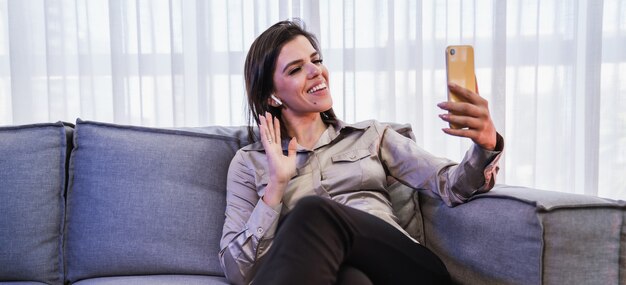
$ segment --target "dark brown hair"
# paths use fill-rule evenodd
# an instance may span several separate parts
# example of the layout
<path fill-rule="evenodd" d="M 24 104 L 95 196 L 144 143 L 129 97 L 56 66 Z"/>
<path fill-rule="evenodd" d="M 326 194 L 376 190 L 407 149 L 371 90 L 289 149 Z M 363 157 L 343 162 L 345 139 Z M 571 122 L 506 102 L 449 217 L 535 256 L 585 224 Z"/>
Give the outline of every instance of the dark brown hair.
<path fill-rule="evenodd" d="M 315 50 L 321 55 L 321 51 L 315 35 L 306 31 L 304 22 L 299 19 L 292 19 L 274 24 L 255 39 L 250 48 L 247 55 L 244 67 L 245 82 L 248 101 L 248 110 L 247 114 L 248 118 L 249 139 L 251 143 L 259 139 L 253 133 L 254 124 L 259 125 L 258 115 L 267 112 L 271 113 L 275 117 L 279 119 L 281 123 L 281 134 L 285 139 L 288 136 L 282 116 L 280 107 L 274 107 L 268 104 L 268 100 L 274 89 L 273 77 L 278 57 L 283 46 L 290 41 L 301 35 L 307 38 Z M 336 116 L 332 108 L 321 113 L 322 118 L 325 123 L 333 124 L 336 123 Z"/>

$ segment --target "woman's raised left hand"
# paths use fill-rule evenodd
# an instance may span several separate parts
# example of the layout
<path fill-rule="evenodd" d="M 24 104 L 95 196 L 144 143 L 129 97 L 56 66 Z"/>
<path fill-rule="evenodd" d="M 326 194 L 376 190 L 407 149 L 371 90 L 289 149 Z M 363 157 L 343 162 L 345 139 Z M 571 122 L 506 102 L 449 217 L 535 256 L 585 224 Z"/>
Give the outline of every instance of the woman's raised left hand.
<path fill-rule="evenodd" d="M 449 90 L 463 100 L 463 102 L 452 102 L 448 101 L 437 104 L 441 109 L 449 111 L 449 113 L 438 115 L 442 120 L 462 127 L 458 129 L 446 128 L 441 129 L 446 133 L 455 136 L 471 138 L 470 139 L 475 143 L 487 150 L 494 150 L 497 142 L 496 134 L 496 130 L 490 115 L 488 107 L 488 101 L 478 95 L 478 90 L 475 92 L 452 83 L 448 83 Z"/>
<path fill-rule="evenodd" d="M 283 195 L 288 183 L 296 173 L 296 157 L 297 141 L 295 137 L 291 139 L 288 145 L 288 153 L 284 156 L 281 140 L 280 123 L 278 119 L 273 117 L 268 111 L 264 116 L 259 114 L 259 130 L 262 144 L 265 150 L 268 166 L 269 179 L 263 199 L 269 206 L 274 206 L 281 202 Z"/>

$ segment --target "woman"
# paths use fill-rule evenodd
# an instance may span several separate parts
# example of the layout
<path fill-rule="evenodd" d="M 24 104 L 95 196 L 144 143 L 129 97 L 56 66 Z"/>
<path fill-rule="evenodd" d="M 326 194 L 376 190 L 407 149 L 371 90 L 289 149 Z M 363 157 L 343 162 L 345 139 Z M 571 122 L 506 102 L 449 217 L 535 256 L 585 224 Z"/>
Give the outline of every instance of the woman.
<path fill-rule="evenodd" d="M 503 140 L 496 132 L 488 111 L 487 102 L 472 91 L 455 86 L 449 86 L 451 91 L 466 99 L 469 103 L 439 103 L 439 107 L 456 115 L 439 115 L 445 121 L 461 125 L 466 129 L 443 129 L 445 133 L 472 139 L 475 143 L 459 166 L 448 160 L 434 157 L 421 149 L 411 140 L 393 131 L 390 127 L 375 121 L 347 124 L 337 119 L 332 109 L 328 71 L 323 64 L 319 46 L 314 36 L 303 29 L 297 21 L 282 21 L 270 27 L 254 41 L 246 58 L 245 77 L 250 113 L 259 126 L 260 141 L 240 149 L 231 163 L 228 176 L 226 216 L 221 243 L 220 259 L 228 280 L 236 284 L 342 284 L 445 284 L 451 281 L 448 272 L 439 258 L 408 236 L 397 223 L 386 190 L 388 175 L 416 189 L 425 189 L 435 192 L 450 206 L 462 203 L 475 193 L 487 192 L 493 186 Z"/>

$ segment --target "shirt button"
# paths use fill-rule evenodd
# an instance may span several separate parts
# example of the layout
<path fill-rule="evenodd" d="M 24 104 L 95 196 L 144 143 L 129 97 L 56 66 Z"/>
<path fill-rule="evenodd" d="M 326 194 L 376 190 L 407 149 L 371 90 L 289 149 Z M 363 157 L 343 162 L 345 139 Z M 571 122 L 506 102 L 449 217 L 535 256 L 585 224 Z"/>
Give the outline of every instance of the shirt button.
<path fill-rule="evenodd" d="M 353 153 L 351 156 L 350 154 L 350 159 L 355 159 L 356 157 L 355 153 L 354 155 Z"/>
<path fill-rule="evenodd" d="M 263 234 L 264 231 L 263 228 L 259 227 L 257 230 L 258 235 L 259 234 Z"/>

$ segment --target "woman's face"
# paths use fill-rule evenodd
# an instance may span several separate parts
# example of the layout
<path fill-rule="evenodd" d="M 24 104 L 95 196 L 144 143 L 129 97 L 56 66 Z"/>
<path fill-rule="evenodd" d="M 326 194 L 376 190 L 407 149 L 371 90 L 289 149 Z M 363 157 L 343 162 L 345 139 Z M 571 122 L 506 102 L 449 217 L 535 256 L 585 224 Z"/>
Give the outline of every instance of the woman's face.
<path fill-rule="evenodd" d="M 298 116 L 315 114 L 329 110 L 332 106 L 332 100 L 329 89 L 328 71 L 322 63 L 321 57 L 305 36 L 298 36 L 284 45 L 281 50 L 276 63 L 276 68 L 273 76 L 274 84 L 274 93 L 283 103 L 282 110 L 283 116 L 287 116 L 293 115 Z"/>

